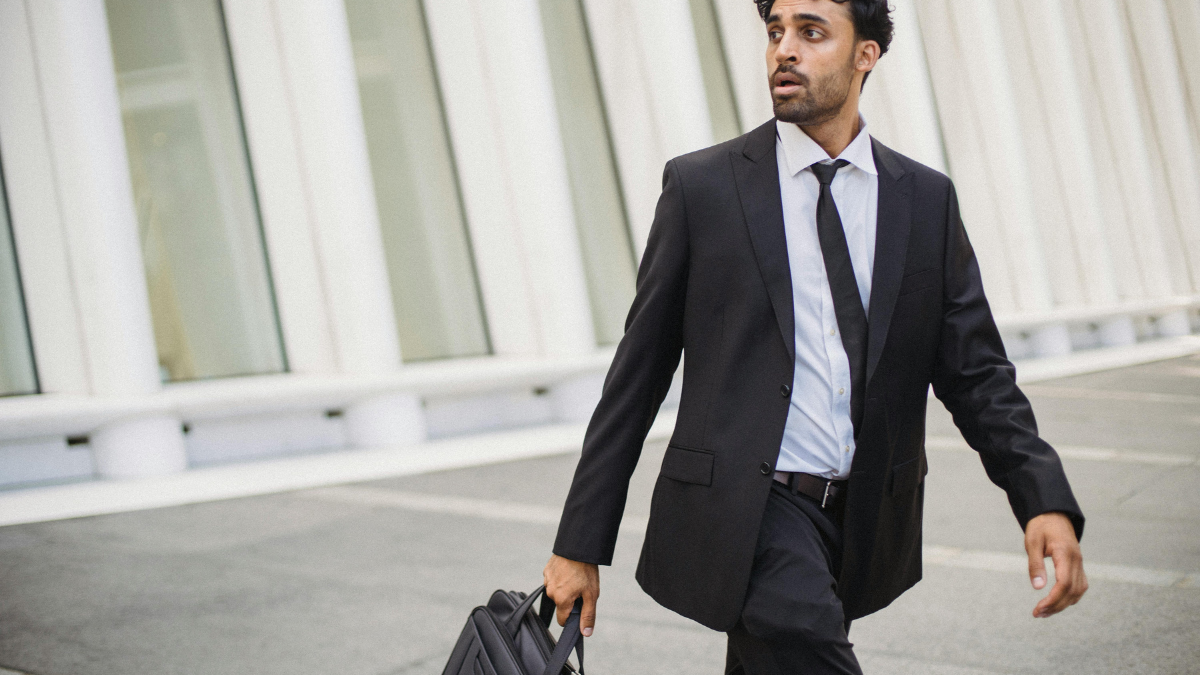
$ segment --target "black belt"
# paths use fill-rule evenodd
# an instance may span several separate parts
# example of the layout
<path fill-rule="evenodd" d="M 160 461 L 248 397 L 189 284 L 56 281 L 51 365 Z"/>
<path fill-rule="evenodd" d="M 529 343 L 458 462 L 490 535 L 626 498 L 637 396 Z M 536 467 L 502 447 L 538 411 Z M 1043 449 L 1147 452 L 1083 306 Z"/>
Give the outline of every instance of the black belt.
<path fill-rule="evenodd" d="M 776 471 L 774 475 L 774 480 L 786 485 L 793 494 L 803 494 L 819 502 L 822 509 L 835 502 L 845 492 L 848 480 L 831 480 L 807 473 Z"/>

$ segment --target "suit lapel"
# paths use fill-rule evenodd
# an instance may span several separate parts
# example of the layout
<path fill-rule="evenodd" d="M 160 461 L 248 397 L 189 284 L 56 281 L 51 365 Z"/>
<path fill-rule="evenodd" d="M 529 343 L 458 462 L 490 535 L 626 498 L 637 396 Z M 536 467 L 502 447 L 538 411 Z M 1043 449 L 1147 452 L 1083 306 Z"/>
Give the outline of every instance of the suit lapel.
<path fill-rule="evenodd" d="M 775 119 L 749 133 L 741 152 L 731 151 L 731 159 L 741 205 L 761 275 L 765 283 L 788 354 L 794 362 L 795 338 L 792 287 L 783 216 L 777 159 Z"/>
<path fill-rule="evenodd" d="M 873 155 L 879 171 L 876 245 L 868 321 L 868 344 L 866 377 L 868 384 L 881 357 L 904 272 L 911 221 L 911 206 L 910 202 L 911 174 L 906 173 L 891 150 L 872 138 Z"/>

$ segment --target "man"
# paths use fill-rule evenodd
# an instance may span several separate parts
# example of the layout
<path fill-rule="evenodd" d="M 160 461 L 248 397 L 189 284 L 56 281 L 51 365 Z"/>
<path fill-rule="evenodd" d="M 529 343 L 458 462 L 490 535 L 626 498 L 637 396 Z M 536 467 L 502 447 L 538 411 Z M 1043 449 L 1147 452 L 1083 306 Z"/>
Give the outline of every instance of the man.
<path fill-rule="evenodd" d="M 631 474 L 682 353 L 687 352 L 677 424 L 656 484 L 637 577 L 645 591 L 668 608 L 728 635 L 727 673 L 861 673 L 847 636 L 850 621 L 886 606 L 920 579 L 925 415 L 930 384 L 981 459 L 991 480 L 1005 490 L 1025 536 L 1032 585 L 1045 587 L 1044 558 L 1053 557 L 1057 583 L 1033 614 L 1047 617 L 1078 601 L 1087 587 L 1078 542 L 1084 521 L 1055 451 L 1038 437 L 1030 403 L 1019 390 L 990 311 L 950 179 L 871 140 L 858 113 L 859 90 L 892 39 L 887 0 L 757 0 L 768 34 L 767 62 L 776 119 L 739 138 L 671 161 L 666 165 L 663 190 L 638 277 L 637 294 L 585 441 L 544 580 L 563 621 L 575 598 L 583 597 L 582 631 L 591 634 L 599 588 L 598 565 L 610 564 Z"/>

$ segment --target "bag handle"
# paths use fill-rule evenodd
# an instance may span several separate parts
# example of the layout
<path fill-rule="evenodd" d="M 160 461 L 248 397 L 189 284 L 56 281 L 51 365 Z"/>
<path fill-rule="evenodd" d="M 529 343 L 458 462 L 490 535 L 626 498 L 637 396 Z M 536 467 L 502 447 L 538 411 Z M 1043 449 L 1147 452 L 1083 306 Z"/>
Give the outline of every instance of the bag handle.
<path fill-rule="evenodd" d="M 552 625 L 552 622 L 555 618 L 557 606 L 544 592 L 542 595 L 539 617 L 542 623 L 548 628 Z"/>
<path fill-rule="evenodd" d="M 573 647 L 577 653 L 579 665 L 579 675 L 584 675 L 584 639 L 580 631 L 580 623 L 583 600 L 579 598 L 575 602 L 570 614 L 564 626 L 558 642 L 542 675 L 560 675 Z"/>
<path fill-rule="evenodd" d="M 579 663 L 579 675 L 584 675 L 583 664 L 584 641 L 580 631 L 580 623 L 582 607 L 582 598 L 578 598 L 574 605 L 543 675 L 560 675 L 572 649 L 576 651 Z M 510 635 L 515 635 L 523 618 L 540 595 L 542 600 L 538 616 L 548 629 L 554 617 L 555 604 L 545 593 L 544 584 L 527 596 L 515 610 L 505 626 Z"/>
<path fill-rule="evenodd" d="M 519 629 L 521 620 L 531 608 L 540 595 L 543 599 L 543 612 L 545 604 L 549 599 L 544 594 L 545 588 L 544 584 L 537 589 L 523 600 L 513 612 L 506 623 L 505 627 L 510 636 L 514 636 Z M 545 616 L 541 617 L 545 623 Z"/>

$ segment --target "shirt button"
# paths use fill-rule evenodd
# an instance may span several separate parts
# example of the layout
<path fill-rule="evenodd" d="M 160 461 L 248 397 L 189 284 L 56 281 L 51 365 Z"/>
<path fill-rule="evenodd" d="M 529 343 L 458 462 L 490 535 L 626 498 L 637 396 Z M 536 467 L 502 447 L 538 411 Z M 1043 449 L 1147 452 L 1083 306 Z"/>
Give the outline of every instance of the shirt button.
<path fill-rule="evenodd" d="M 839 392 L 838 390 L 839 395 L 844 395 L 845 391 L 845 389 L 843 388 L 839 388 Z"/>
<path fill-rule="evenodd" d="M 781 396 L 786 398 L 790 396 L 791 390 L 788 385 L 782 385 L 780 389 Z"/>
<path fill-rule="evenodd" d="M 830 336 L 834 336 L 836 331 L 834 330 L 836 329 L 831 329 L 829 333 Z"/>
<path fill-rule="evenodd" d="M 851 446 L 847 445 L 845 446 L 844 447 L 844 452 L 849 453 L 850 449 L 850 447 Z"/>
<path fill-rule="evenodd" d="M 770 464 L 764 461 L 760 466 L 760 472 L 764 475 L 770 475 L 772 472 L 772 468 Z"/>

